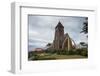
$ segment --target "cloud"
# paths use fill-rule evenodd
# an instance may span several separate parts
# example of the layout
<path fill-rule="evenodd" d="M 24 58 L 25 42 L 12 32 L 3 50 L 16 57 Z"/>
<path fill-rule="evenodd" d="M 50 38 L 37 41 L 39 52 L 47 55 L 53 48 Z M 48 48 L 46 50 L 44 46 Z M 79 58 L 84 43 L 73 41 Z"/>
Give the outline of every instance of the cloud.
<path fill-rule="evenodd" d="M 36 36 L 40 35 L 40 33 L 36 31 L 30 29 L 29 31 L 29 35 L 30 37 L 33 36 L 31 37 Z"/>
<path fill-rule="evenodd" d="M 40 47 L 38 46 L 42 47 L 41 46 L 43 47 L 44 45 L 44 48 L 47 43 L 52 43 L 54 39 L 55 29 L 55 28 L 59 21 L 62 23 L 64 27 L 64 31 L 65 33 L 69 33 L 69 36 L 77 43 L 81 42 L 82 41 L 87 42 L 87 39 L 85 34 L 80 33 L 80 30 L 81 32 L 83 26 L 83 22 L 84 22 L 86 17 L 79 17 L 65 16 L 66 17 L 62 16 L 43 16 L 29 15 L 28 17 L 29 21 L 28 19 L 29 23 L 28 21 L 29 31 L 29 46 L 31 43 L 31 47 L 33 45 L 35 47 Z"/>

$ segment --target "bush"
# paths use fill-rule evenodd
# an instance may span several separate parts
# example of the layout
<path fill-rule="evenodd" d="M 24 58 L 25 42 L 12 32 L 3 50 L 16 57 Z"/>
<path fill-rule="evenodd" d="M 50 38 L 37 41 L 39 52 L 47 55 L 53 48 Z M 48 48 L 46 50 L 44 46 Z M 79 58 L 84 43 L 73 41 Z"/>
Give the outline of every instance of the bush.
<path fill-rule="evenodd" d="M 51 49 L 45 50 L 45 53 L 55 54 L 55 53 L 59 55 L 75 55 L 88 56 L 88 52 L 87 48 L 82 48 L 80 49 L 75 49 L 69 50 L 69 51 L 65 49 L 66 50 L 61 50 Z M 37 53 L 32 53 L 32 55 L 35 55 Z M 30 55 L 31 57 L 31 54 Z"/>
<path fill-rule="evenodd" d="M 32 57 L 33 56 L 33 52 L 31 51 L 32 52 L 28 52 L 28 58 Z"/>
<path fill-rule="evenodd" d="M 81 55 L 81 53 L 82 49 L 76 49 L 75 52 L 76 55 Z"/>
<path fill-rule="evenodd" d="M 34 55 L 34 58 L 31 60 L 38 60 L 39 58 L 39 56 L 38 55 Z"/>
<path fill-rule="evenodd" d="M 33 57 L 31 56 L 36 56 L 38 54 L 34 51 L 30 51 L 32 52 L 28 52 L 28 58 Z"/>
<path fill-rule="evenodd" d="M 71 50 L 69 50 L 68 53 L 70 55 L 75 55 L 75 51 Z"/>
<path fill-rule="evenodd" d="M 88 56 L 88 52 L 87 48 L 80 48 L 82 49 L 77 49 L 76 52 L 77 55 L 87 56 L 86 57 Z"/>
<path fill-rule="evenodd" d="M 52 53 L 50 54 L 57 53 L 57 50 L 53 49 L 49 49 L 44 51 L 47 53 Z"/>
<path fill-rule="evenodd" d="M 82 56 L 86 56 L 87 58 L 88 54 L 88 51 L 87 50 L 83 50 L 81 53 Z"/>
<path fill-rule="evenodd" d="M 64 55 L 66 55 L 67 51 L 65 50 L 57 50 L 57 52 L 56 50 L 57 54 Z"/>
<path fill-rule="evenodd" d="M 68 50 L 70 51 L 66 50 L 59 50 L 58 49 L 57 54 L 64 55 L 75 55 L 75 53 L 76 55 L 75 50 Z"/>

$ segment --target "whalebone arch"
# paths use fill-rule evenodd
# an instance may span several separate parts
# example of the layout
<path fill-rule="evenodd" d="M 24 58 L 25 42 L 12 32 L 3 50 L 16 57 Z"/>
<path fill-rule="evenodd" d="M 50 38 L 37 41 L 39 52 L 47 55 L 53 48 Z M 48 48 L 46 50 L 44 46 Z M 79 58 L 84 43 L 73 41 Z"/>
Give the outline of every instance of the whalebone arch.
<path fill-rule="evenodd" d="M 76 48 L 76 44 L 74 40 L 73 39 L 69 37 L 68 33 L 66 33 L 65 36 L 62 46 L 62 49 L 69 50 L 75 49 Z"/>

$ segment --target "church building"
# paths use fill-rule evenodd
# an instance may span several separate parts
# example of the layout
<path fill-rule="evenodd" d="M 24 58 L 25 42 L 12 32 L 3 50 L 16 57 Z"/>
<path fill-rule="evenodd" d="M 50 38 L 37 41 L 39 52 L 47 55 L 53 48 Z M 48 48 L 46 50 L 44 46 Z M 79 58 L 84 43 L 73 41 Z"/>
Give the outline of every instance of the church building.
<path fill-rule="evenodd" d="M 68 33 L 64 34 L 64 27 L 61 23 L 60 20 L 55 28 L 55 34 L 52 46 L 53 49 L 60 50 L 68 50 L 68 51 L 75 48 L 75 44 L 74 40 L 71 39 Z"/>

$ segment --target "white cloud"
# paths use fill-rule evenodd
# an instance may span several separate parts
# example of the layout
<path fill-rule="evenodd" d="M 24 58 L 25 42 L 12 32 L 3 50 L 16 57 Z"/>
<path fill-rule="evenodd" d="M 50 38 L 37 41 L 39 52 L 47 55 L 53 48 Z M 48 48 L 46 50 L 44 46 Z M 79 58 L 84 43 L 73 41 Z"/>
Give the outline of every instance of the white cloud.
<path fill-rule="evenodd" d="M 32 15 L 34 16 L 29 16 L 29 39 L 30 41 L 33 40 L 32 45 L 36 46 L 34 45 L 38 46 L 41 45 L 39 46 L 44 46 L 48 43 L 52 43 L 54 39 L 55 29 L 55 27 L 58 23 L 60 19 L 60 22 L 63 24 L 65 33 L 69 33 L 69 36 L 77 43 L 81 42 L 82 41 L 87 42 L 87 39 L 85 34 L 80 33 L 81 29 L 82 30 L 84 19 L 85 21 L 85 17 L 69 17 L 65 16 L 67 17 L 53 16 L 36 16 Z"/>
<path fill-rule="evenodd" d="M 39 32 L 33 30 L 29 30 L 29 35 L 35 36 L 39 35 Z"/>

